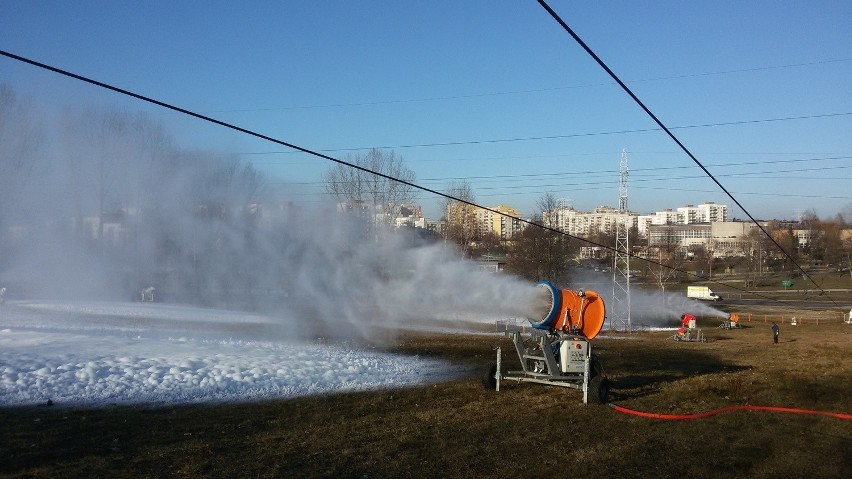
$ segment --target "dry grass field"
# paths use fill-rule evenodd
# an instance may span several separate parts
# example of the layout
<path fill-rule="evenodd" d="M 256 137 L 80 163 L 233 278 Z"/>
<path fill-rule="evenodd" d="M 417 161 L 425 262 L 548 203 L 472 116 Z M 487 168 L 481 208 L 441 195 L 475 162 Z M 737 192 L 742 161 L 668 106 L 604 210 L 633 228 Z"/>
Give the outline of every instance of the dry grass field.
<path fill-rule="evenodd" d="M 479 376 L 499 345 L 510 368 L 516 359 L 507 338 L 497 335 L 456 335 L 412 334 L 403 337 L 391 348 L 399 352 L 447 359 L 464 366 L 469 374 L 452 381 L 405 389 L 239 404 L 145 408 L 66 409 L 51 407 L 0 409 L 0 474 L 4 477 L 620 477 L 790 477 L 829 478 L 852 477 L 852 421 L 825 416 L 769 412 L 734 411 L 703 419 L 676 421 L 635 417 L 602 405 L 584 405 L 579 391 L 528 384 L 504 383 L 501 392 L 483 389 Z M 593 342 L 611 382 L 611 402 L 633 409 L 659 413 L 690 413 L 743 404 L 777 406 L 852 414 L 852 327 L 829 317 L 795 327 L 782 323 L 779 345 L 772 344 L 769 323 L 762 322 L 763 315 L 797 315 L 796 311 L 754 307 L 752 318 L 742 329 L 722 330 L 717 319 L 699 319 L 707 343 L 688 343 L 669 340 L 670 332 L 612 334 Z M 816 315 L 799 311 L 799 317 Z"/>

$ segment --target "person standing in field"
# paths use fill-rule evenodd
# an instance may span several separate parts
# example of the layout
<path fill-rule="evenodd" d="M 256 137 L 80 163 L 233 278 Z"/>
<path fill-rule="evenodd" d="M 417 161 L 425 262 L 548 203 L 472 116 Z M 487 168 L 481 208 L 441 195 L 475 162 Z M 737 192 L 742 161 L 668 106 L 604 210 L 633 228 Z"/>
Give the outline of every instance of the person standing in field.
<path fill-rule="evenodd" d="M 777 344 L 779 338 L 780 328 L 777 323 L 773 322 L 772 329 L 773 336 L 773 340 L 774 344 Z"/>

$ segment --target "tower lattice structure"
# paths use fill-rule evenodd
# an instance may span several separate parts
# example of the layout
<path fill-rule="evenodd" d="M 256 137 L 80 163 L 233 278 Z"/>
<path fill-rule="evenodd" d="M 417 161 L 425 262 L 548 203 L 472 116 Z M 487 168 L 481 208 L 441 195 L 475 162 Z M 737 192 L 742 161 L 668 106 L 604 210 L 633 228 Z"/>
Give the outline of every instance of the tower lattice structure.
<path fill-rule="evenodd" d="M 609 315 L 611 329 L 631 331 L 632 327 L 630 313 L 630 266 L 629 243 L 629 232 L 631 223 L 627 207 L 628 187 L 628 167 L 627 150 L 623 149 L 621 154 L 620 167 L 618 220 L 616 222 L 615 247 L 613 266 L 613 281 L 612 304 Z"/>

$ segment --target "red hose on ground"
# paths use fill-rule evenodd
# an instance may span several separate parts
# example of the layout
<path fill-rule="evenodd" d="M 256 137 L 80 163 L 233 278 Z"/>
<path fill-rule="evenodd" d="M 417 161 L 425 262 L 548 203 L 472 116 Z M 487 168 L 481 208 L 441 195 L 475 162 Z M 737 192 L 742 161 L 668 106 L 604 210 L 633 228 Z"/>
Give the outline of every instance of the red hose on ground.
<path fill-rule="evenodd" d="M 623 413 L 649 418 L 671 420 L 684 420 L 705 418 L 726 412 L 739 410 L 756 411 L 764 411 L 828 416 L 845 420 L 852 420 L 852 414 L 830 412 L 795 408 L 766 406 L 738 405 L 725 407 L 718 409 L 700 413 L 686 414 L 667 414 L 653 413 L 634 410 L 611 403 L 608 403 L 611 408 Z"/>

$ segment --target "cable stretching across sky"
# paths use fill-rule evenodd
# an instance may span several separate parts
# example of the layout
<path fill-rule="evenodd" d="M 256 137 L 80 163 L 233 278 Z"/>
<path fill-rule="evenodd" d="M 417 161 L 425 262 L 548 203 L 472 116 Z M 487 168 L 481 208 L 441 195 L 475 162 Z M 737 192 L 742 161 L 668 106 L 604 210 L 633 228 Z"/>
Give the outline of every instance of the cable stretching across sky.
<path fill-rule="evenodd" d="M 519 142 L 553 140 L 588 137 L 665 131 L 671 135 L 670 130 L 679 129 L 693 129 L 726 126 L 735 126 L 749 124 L 765 123 L 812 119 L 852 116 L 852 112 L 837 112 L 832 113 L 785 117 L 758 119 L 677 126 L 672 127 L 627 129 L 611 131 L 576 133 L 570 134 L 491 139 L 413 144 L 384 145 L 376 146 L 341 148 L 317 150 L 328 153 L 333 152 L 344 152 L 365 151 L 373 149 L 403 149 L 426 148 L 469 145 L 511 143 Z M 251 154 L 287 153 L 291 152 L 260 152 Z"/>
<path fill-rule="evenodd" d="M 825 295 L 831 299 L 827 293 L 798 263 L 766 230 L 748 211 L 705 167 L 692 153 L 630 89 L 562 19 L 544 0 L 537 1 L 562 27 L 618 84 L 645 112 L 704 172 L 749 218 L 768 238 L 797 268 L 809 280 Z M 839 305 L 832 299 L 833 304 Z"/>

